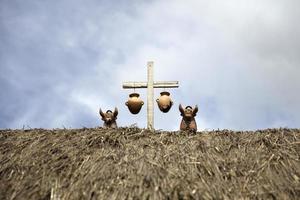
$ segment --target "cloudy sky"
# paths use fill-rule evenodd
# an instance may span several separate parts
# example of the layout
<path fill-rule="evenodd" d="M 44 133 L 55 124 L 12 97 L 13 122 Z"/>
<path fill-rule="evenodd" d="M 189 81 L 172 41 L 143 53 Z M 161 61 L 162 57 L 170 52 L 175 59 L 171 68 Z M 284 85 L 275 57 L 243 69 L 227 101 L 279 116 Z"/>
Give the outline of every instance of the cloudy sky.
<path fill-rule="evenodd" d="M 146 61 L 154 61 L 154 80 L 159 81 L 170 81 L 177 80 L 181 83 L 179 89 L 169 89 L 175 104 L 169 113 L 163 114 L 155 106 L 155 129 L 178 130 L 180 119 L 178 104 L 199 106 L 199 112 L 196 119 L 200 130 L 222 128 L 239 130 L 258 129 L 272 127 L 300 127 L 300 22 L 300 0 L 185 0 L 139 0 L 134 1 L 124 0 L 51 0 L 46 1 L 34 0 L 0 0 L 0 128 L 20 128 L 24 127 L 40 128 L 69 128 L 92 127 L 102 125 L 98 115 L 98 109 L 113 109 L 116 105 L 119 109 L 119 126 L 129 126 L 136 123 L 139 127 L 146 127 L 146 105 L 138 115 L 131 115 L 125 105 L 131 90 L 122 90 L 122 81 L 144 81 L 147 77 Z M 140 89 L 141 98 L 146 102 L 146 93 L 144 89 Z M 155 99 L 162 90 L 155 89 Z"/>

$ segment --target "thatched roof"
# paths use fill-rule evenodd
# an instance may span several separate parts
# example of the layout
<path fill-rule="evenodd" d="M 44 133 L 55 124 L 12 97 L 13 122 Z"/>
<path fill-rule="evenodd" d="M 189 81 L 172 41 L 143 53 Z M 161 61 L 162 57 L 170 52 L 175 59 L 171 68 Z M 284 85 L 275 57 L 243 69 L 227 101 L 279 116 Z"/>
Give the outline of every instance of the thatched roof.
<path fill-rule="evenodd" d="M 235 132 L 227 130 L 204 132 L 194 134 L 174 132 L 152 132 L 136 128 L 122 128 L 113 130 L 98 128 L 92 129 L 85 128 L 81 129 L 68 129 L 46 130 L 41 129 L 23 130 L 0 130 L 0 199 L 135 199 L 222 199 L 261 198 L 296 199 L 300 197 L 300 130 L 294 129 L 270 129 L 261 131 L 245 132 Z"/>

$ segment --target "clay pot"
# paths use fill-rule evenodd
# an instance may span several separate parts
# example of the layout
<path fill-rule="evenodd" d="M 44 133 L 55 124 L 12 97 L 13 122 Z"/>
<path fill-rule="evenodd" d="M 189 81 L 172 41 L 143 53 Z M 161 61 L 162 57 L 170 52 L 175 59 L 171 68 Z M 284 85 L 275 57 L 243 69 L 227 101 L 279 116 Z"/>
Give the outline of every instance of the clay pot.
<path fill-rule="evenodd" d="M 137 93 L 131 93 L 129 96 L 129 98 L 127 102 L 125 103 L 129 110 L 132 114 L 138 114 L 140 111 L 144 103 L 139 97 L 140 95 Z"/>
<path fill-rule="evenodd" d="M 170 93 L 165 91 L 160 93 L 162 95 L 155 101 L 157 101 L 159 109 L 163 112 L 166 113 L 169 111 L 173 104 L 173 103 L 170 97 Z"/>

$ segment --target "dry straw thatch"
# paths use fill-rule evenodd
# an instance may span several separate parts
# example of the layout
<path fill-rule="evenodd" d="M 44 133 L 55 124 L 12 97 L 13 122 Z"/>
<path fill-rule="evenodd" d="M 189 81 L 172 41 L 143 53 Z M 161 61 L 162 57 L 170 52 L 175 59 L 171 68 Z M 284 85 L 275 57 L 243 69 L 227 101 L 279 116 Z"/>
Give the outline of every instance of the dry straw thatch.
<path fill-rule="evenodd" d="M 85 128 L 81 129 L 65 129 L 45 130 L 41 129 L 23 130 L 0 130 L 0 199 L 295 199 L 300 198 L 300 129 L 270 129 L 259 131 L 234 132 L 228 130 L 204 132 L 195 134 L 174 132 L 159 132 L 151 133 L 146 130 L 135 128 L 121 128 L 113 130 L 98 128 L 90 129 Z"/>

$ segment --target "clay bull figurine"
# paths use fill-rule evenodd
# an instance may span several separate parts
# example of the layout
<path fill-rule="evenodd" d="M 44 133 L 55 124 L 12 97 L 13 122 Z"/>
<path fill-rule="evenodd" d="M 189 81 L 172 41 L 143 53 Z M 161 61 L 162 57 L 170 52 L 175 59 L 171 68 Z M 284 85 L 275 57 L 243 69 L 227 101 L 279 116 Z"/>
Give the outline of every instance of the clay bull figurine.
<path fill-rule="evenodd" d="M 100 107 L 99 113 L 102 118 L 101 118 L 104 122 L 103 127 L 106 128 L 117 128 L 117 123 L 116 123 L 118 112 L 118 110 L 115 106 L 115 109 L 113 113 L 111 110 L 107 110 L 104 114 Z"/>
<path fill-rule="evenodd" d="M 183 131 L 191 131 L 196 132 L 197 130 L 197 126 L 195 118 L 197 111 L 198 113 L 198 108 L 197 104 L 193 109 L 191 106 L 186 106 L 184 110 L 181 104 L 179 106 L 179 110 L 181 114 L 182 118 L 182 120 L 180 126 L 180 130 Z"/>

